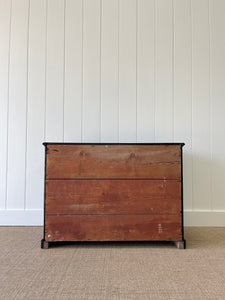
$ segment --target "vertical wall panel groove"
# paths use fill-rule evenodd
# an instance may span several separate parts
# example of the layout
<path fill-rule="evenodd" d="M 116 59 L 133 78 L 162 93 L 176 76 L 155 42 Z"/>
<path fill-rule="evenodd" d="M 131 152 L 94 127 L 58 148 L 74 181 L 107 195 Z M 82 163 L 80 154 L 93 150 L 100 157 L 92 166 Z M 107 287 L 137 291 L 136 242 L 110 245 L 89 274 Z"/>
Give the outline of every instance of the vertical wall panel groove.
<path fill-rule="evenodd" d="M 212 200 L 213 196 L 212 189 L 213 191 L 212 184 L 212 158 L 213 154 L 212 133 L 212 76 L 212 60 L 211 37 L 211 25 L 210 6 L 210 0 L 208 0 L 208 19 L 209 37 L 209 92 L 210 106 L 209 111 L 210 109 L 210 134 L 209 132 L 210 138 L 210 179 L 210 210 L 212 210 L 213 206 Z"/>
<path fill-rule="evenodd" d="M 142 0 L 138 2 L 138 21 L 137 60 L 137 126 L 137 130 L 138 142 L 154 142 L 154 135 L 155 107 L 154 103 L 155 82 L 155 74 L 154 49 L 155 45 L 154 34 L 155 29 L 154 14 L 154 0 Z"/>
<path fill-rule="evenodd" d="M 65 50 L 66 44 L 65 36 L 66 34 L 66 6 L 67 0 L 64 0 L 63 14 L 63 122 L 62 126 L 63 136 L 63 142 L 65 142 L 65 70 L 65 58 L 66 54 Z"/>
<path fill-rule="evenodd" d="M 7 89 L 7 101 L 8 99 L 7 108 L 7 127 L 6 136 L 7 134 L 6 141 L 6 162 L 5 160 L 6 168 L 6 174 L 5 172 L 6 177 L 5 182 L 6 180 L 5 193 L 5 209 L 7 209 L 7 198 L 8 180 L 8 164 L 9 142 L 9 103 L 10 85 L 10 64 L 11 46 L 11 42 L 12 24 L 12 1 L 14 0 L 10 0 L 10 16 L 9 41 L 8 45 L 9 49 L 8 60 L 8 71 L 7 82 L 8 80 Z M 3 165 L 4 167 L 4 164 Z"/>
<path fill-rule="evenodd" d="M 102 0 L 100 0 L 100 30 L 99 47 L 99 65 L 100 63 L 99 72 L 99 78 L 100 78 L 99 82 L 99 86 L 100 102 L 99 112 L 100 116 L 99 121 L 100 122 L 99 127 L 99 141 L 101 144 L 102 136 L 101 138 L 102 124 L 102 86 L 101 88 L 102 80 L 102 48 L 101 44 L 102 46 Z"/>
<path fill-rule="evenodd" d="M 193 188 L 194 192 L 193 209 L 210 209 L 210 132 L 210 117 L 209 78 L 209 39 L 208 16 L 208 3 L 204 0 L 196 0 L 192 2 L 193 24 L 193 132 L 192 136 L 193 152 Z"/>
<path fill-rule="evenodd" d="M 173 127 L 172 112 L 173 108 L 172 93 L 172 67 L 173 69 L 172 60 L 173 51 L 172 38 L 173 33 L 172 30 L 172 0 L 157 0 L 156 3 L 156 20 L 157 24 L 156 31 L 157 29 L 156 50 L 156 62 L 157 68 L 156 77 L 156 83 L 157 97 L 155 110 L 156 128 L 156 142 L 172 142 L 173 134 Z"/>
<path fill-rule="evenodd" d="M 44 90 L 45 99 L 44 101 L 45 105 L 44 110 L 44 141 L 46 141 L 46 121 L 47 103 L 47 70 L 47 41 L 48 23 L 48 0 L 46 0 L 46 9 L 45 13 L 46 17 L 45 22 L 45 68 L 44 79 L 45 83 Z"/>
<path fill-rule="evenodd" d="M 175 132 L 174 123 L 174 112 L 175 108 L 174 105 L 174 90 L 175 82 L 174 73 L 175 55 L 175 39 L 174 35 L 175 31 L 174 16 L 174 0 L 172 0 L 172 140 L 174 143 L 174 130 Z"/>
<path fill-rule="evenodd" d="M 193 6 L 192 1 L 194 0 L 190 0 L 190 8 L 191 26 L 191 155 L 191 182 L 192 186 L 191 201 L 191 209 L 193 208 L 194 204 L 194 192 L 193 185 L 194 187 L 193 176 L 193 143 L 192 139 L 193 133 Z"/>
<path fill-rule="evenodd" d="M 83 0 L 66 0 L 65 23 L 65 77 L 64 100 L 64 142 L 81 142 L 82 118 L 82 21 L 82 5 Z"/>
<path fill-rule="evenodd" d="M 24 193 L 24 209 L 26 208 L 27 194 L 26 196 L 27 184 L 27 146 L 28 128 L 28 87 L 29 69 L 29 44 L 30 18 L 30 1 L 32 0 L 28 0 L 28 12 L 27 31 L 27 47 L 26 60 L 27 58 L 26 66 L 27 70 L 26 68 L 26 117 L 25 115 L 26 124 L 25 143 L 25 176 Z"/>
<path fill-rule="evenodd" d="M 83 107 L 84 91 L 83 93 L 84 87 L 84 66 L 83 62 L 84 50 L 84 18 L 84 0 L 82 0 L 82 45 L 81 56 L 82 54 L 81 63 L 82 72 L 81 81 L 81 113 L 81 142 L 83 142 L 83 135 L 84 137 L 83 130 L 84 126 L 83 125 Z"/>
<path fill-rule="evenodd" d="M 28 17 L 28 0 L 13 0 L 12 5 L 11 34 L 10 54 L 9 85 L 9 116 L 8 139 L 8 163 L 7 186 L 7 209 L 23 209 L 25 196 L 24 190 L 25 182 L 25 164 L 26 156 L 25 158 L 26 147 L 25 149 L 26 141 L 26 104 L 27 82 L 27 39 Z"/>
<path fill-rule="evenodd" d="M 174 126 L 174 139 L 176 143 L 182 141 L 186 143 L 184 150 L 184 179 L 185 183 L 184 190 L 184 209 L 192 209 L 192 151 L 191 147 L 192 143 L 192 133 L 191 129 L 192 115 L 192 83 L 191 85 L 192 77 L 192 70 L 191 66 L 192 62 L 191 55 L 191 37 L 191 15 L 190 0 L 175 0 L 174 3 L 174 72 L 174 116 L 173 120 Z"/>
<path fill-rule="evenodd" d="M 28 62 L 29 66 L 27 96 L 27 130 L 26 175 L 26 198 L 25 209 L 41 209 L 43 200 L 43 174 L 44 156 L 42 143 L 44 140 L 44 134 L 45 130 L 44 126 L 45 122 L 45 76 L 46 34 L 46 1 L 42 0 L 38 1 L 34 0 L 30 0 L 30 20 L 28 46 Z"/>
<path fill-rule="evenodd" d="M 138 21 L 139 21 L 138 14 L 139 11 L 138 6 L 138 0 L 136 0 L 136 92 L 135 98 L 136 96 L 136 106 L 135 111 L 136 109 L 136 114 L 135 119 L 136 117 L 136 129 L 135 127 L 136 135 L 136 143 L 138 140 L 138 30 L 139 26 Z"/>
<path fill-rule="evenodd" d="M 211 25 L 211 48 L 212 46 L 211 54 L 212 66 L 211 70 L 212 74 L 212 118 L 212 140 L 213 150 L 211 174 L 212 178 L 212 198 L 213 210 L 224 210 L 225 208 L 224 198 L 225 192 L 225 145 L 224 141 L 225 131 L 225 120 L 224 116 L 225 108 L 225 37 L 225 19 L 224 15 L 225 9 L 225 1 L 221 0 L 214 1 L 210 1 Z"/>
<path fill-rule="evenodd" d="M 120 25 L 119 48 L 119 97 L 120 101 L 119 108 L 119 120 L 120 128 L 119 142 L 136 142 L 136 74 L 136 8 L 136 0 L 124 0 L 120 2 L 120 19 L 119 21 Z"/>
<path fill-rule="evenodd" d="M 99 142 L 100 138 L 99 134 L 100 132 L 100 88 L 99 90 L 100 82 L 100 0 L 84 0 L 84 24 L 83 39 L 84 37 L 83 60 L 84 66 L 83 68 L 84 72 L 83 77 L 84 81 L 83 98 L 83 142 Z"/>
<path fill-rule="evenodd" d="M 157 72 L 156 57 L 157 45 L 156 41 L 157 29 L 157 15 L 156 11 L 157 7 L 156 4 L 156 0 L 154 0 L 154 143 L 156 140 L 156 110 L 157 92 L 156 88 L 157 84 Z"/>
<path fill-rule="evenodd" d="M 119 88 L 120 80 L 120 68 L 119 64 L 120 56 L 120 0 L 118 0 L 118 58 L 117 62 L 118 68 L 118 87 L 117 85 L 118 93 L 117 97 L 118 99 L 118 137 L 117 142 L 121 141 L 120 140 L 120 117 L 119 119 L 120 113 L 120 92 Z"/>
<path fill-rule="evenodd" d="M 119 12 L 118 1 L 104 0 L 102 3 L 102 31 L 101 38 L 102 36 L 101 51 L 101 109 L 101 122 L 101 141 L 104 142 L 118 142 L 118 25 L 118 18 Z"/>
<path fill-rule="evenodd" d="M 6 206 L 6 201 L 7 179 L 7 160 L 8 152 L 7 154 L 8 134 L 8 108 L 9 100 L 8 102 L 9 90 L 9 72 L 10 50 L 10 44 L 11 22 L 11 1 L 0 0 L 0 5 L 0 167 L 0 204 L 0 209 L 4 209 Z"/>
<path fill-rule="evenodd" d="M 46 140 L 54 142 L 63 142 L 63 80 L 64 52 L 64 1 L 60 0 L 48 0 L 47 35 L 47 58 L 46 62 L 47 66 L 46 77 Z"/>

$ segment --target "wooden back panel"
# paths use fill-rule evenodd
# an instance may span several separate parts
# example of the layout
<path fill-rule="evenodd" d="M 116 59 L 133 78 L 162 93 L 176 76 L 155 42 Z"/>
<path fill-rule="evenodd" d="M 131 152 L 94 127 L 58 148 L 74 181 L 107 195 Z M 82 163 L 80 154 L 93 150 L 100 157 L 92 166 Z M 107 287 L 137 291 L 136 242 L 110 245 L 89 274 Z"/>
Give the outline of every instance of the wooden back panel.
<path fill-rule="evenodd" d="M 181 179 L 181 149 L 180 145 L 94 145 L 70 145 L 57 144 L 53 145 L 47 145 L 47 162 L 46 179 L 56 179 L 105 178 L 121 179 L 125 178 L 140 179 Z"/>
<path fill-rule="evenodd" d="M 166 213 L 171 214 L 180 213 L 181 209 L 181 182 L 174 180 L 163 181 L 163 180 L 106 180 L 48 180 L 46 183 L 46 204 L 47 214 L 149 214 Z"/>
<path fill-rule="evenodd" d="M 170 240 L 179 241 L 183 239 L 182 185 L 182 144 L 108 144 L 46 144 L 46 161 L 45 226 L 45 241 L 79 241 L 158 240 Z"/>
<path fill-rule="evenodd" d="M 46 240 L 49 241 L 136 241 L 156 240 L 161 241 L 178 240 L 182 240 L 181 219 L 181 215 L 163 215 L 157 214 L 159 215 L 76 215 L 48 216 L 46 220 Z"/>

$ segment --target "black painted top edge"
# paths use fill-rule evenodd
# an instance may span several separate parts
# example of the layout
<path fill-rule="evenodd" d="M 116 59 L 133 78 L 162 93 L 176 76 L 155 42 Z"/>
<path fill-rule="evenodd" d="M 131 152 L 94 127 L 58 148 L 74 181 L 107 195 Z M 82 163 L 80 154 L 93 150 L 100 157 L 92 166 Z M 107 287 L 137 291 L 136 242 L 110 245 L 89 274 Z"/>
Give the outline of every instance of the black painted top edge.
<path fill-rule="evenodd" d="M 81 143 L 61 142 L 44 142 L 42 143 L 44 146 L 51 145 L 181 145 L 182 147 L 186 144 L 184 143 Z"/>

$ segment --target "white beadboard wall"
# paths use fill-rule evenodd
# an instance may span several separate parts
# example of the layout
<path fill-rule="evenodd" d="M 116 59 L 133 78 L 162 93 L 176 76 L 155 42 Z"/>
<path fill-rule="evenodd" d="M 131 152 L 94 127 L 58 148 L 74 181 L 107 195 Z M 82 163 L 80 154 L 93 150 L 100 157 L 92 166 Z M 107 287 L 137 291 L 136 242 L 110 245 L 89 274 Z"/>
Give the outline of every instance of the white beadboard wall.
<path fill-rule="evenodd" d="M 44 158 L 43 141 L 63 142 L 185 142 L 184 153 L 184 194 L 185 226 L 225 226 L 225 0 L 0 0 L 0 225 L 42 225 L 43 220 Z"/>

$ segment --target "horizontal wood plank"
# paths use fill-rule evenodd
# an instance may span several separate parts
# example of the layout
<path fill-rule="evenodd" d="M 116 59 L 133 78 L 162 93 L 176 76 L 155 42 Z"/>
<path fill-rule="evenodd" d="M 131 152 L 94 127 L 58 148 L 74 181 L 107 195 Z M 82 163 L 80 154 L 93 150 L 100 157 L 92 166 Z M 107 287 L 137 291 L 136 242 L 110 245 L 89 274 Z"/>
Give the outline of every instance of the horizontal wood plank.
<path fill-rule="evenodd" d="M 49 214 L 130 214 L 142 214 L 148 213 L 152 214 L 157 213 L 180 213 L 181 209 L 181 182 L 176 180 L 172 181 L 162 180 L 47 180 L 46 185 L 46 213 Z"/>
<path fill-rule="evenodd" d="M 182 240 L 181 219 L 180 213 L 175 215 L 96 215 L 83 215 L 46 216 L 45 239 L 47 241 L 127 241 L 156 240 L 161 241 L 178 240 Z"/>
<path fill-rule="evenodd" d="M 46 179 L 65 179 L 88 178 L 128 178 L 163 179 L 181 179 L 181 145 L 56 145 L 47 145 L 47 168 Z"/>

